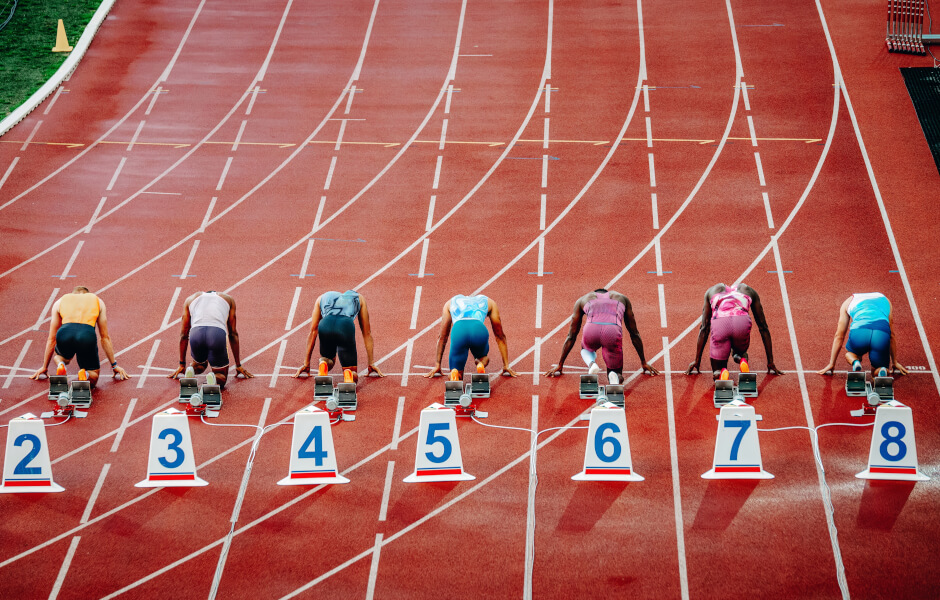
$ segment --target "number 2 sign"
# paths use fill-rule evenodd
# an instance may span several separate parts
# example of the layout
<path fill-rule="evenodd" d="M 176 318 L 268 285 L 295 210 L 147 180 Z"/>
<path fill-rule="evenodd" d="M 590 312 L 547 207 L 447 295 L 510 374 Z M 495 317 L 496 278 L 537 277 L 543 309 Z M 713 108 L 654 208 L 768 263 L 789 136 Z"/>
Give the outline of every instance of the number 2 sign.
<path fill-rule="evenodd" d="M 9 422 L 3 473 L 3 481 L 0 487 L 0 493 L 49 492 L 60 492 L 65 490 L 52 480 L 51 466 L 45 432 L 45 423 L 30 413 Z"/>

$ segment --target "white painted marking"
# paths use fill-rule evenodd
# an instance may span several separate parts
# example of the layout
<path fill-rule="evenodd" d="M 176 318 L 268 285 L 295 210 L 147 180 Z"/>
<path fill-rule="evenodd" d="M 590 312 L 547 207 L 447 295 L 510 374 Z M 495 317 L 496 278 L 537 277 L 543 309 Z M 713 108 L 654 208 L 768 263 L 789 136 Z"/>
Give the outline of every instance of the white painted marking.
<path fill-rule="evenodd" d="M 768 192 L 762 192 L 762 196 L 764 203 L 768 226 L 772 230 L 774 227 L 774 223 L 771 208 L 769 201 Z"/>
<path fill-rule="evenodd" d="M 19 370 L 32 342 L 32 339 L 27 339 L 16 360 L 2 386 L 3 390 L 9 388 L 18 370 Z"/>
<path fill-rule="evenodd" d="M 309 239 L 306 248 L 300 271 L 299 278 L 302 279 L 306 277 L 313 246 L 314 244 L 314 239 Z"/>
<path fill-rule="evenodd" d="M 200 233 L 204 233 L 207 226 L 210 221 L 213 210 L 217 201 L 217 197 L 212 197 L 208 206 L 203 220 L 200 227 L 197 231 Z"/>
<path fill-rule="evenodd" d="M 145 112 L 145 116 L 149 116 L 155 104 L 155 103 L 162 91 L 162 88 L 158 86 L 155 91 L 151 92 L 151 100 Z"/>
<path fill-rule="evenodd" d="M 422 290 L 422 286 L 416 286 L 412 313 L 410 325 L 410 329 L 416 329 L 418 315 Z"/>
<path fill-rule="evenodd" d="M 659 238 L 656 238 L 654 248 L 655 251 L 656 269 L 657 276 L 663 276 L 662 265 L 661 244 Z"/>
<path fill-rule="evenodd" d="M 451 102 L 453 90 L 453 85 L 448 83 L 446 98 L 444 114 L 449 114 L 450 112 Z"/>
<path fill-rule="evenodd" d="M 293 321 L 295 315 L 301 293 L 302 288 L 299 286 L 297 286 L 294 293 L 287 318 L 285 330 L 291 330 Z"/>
<path fill-rule="evenodd" d="M 182 38 L 172 58 L 163 72 L 159 80 L 161 82 L 165 82 L 168 78 L 175 64 L 178 59 L 187 40 L 200 14 L 202 9 L 205 4 L 206 0 L 201 0 L 201 1 L 188 25 L 187 29 Z"/>
<path fill-rule="evenodd" d="M 740 81 L 740 86 L 745 107 L 746 111 L 750 111 L 749 96 L 748 97 L 747 85 L 744 81 Z"/>
<path fill-rule="evenodd" d="M 247 124 L 247 120 L 242 120 L 237 134 L 232 147 L 230 151 L 237 151 L 239 143 L 240 143 L 245 129 Z"/>
<path fill-rule="evenodd" d="M 233 157 L 228 157 L 216 187 L 216 191 L 220 191 L 222 188 L 233 160 Z"/>
<path fill-rule="evenodd" d="M 649 93 L 648 85 L 644 84 L 642 87 L 644 103 L 644 112 L 650 112 Z"/>
<path fill-rule="evenodd" d="M 664 284 L 660 283 L 657 287 L 658 287 L 659 304 L 660 308 L 661 318 L 661 327 L 666 329 L 667 325 L 666 310 L 666 306 L 664 288 Z"/>
<path fill-rule="evenodd" d="M 656 187 L 656 182 L 654 162 L 654 157 L 653 153 L 649 153 L 648 156 L 649 167 L 650 179 L 650 187 Z"/>
<path fill-rule="evenodd" d="M 108 197 L 102 197 L 99 202 L 85 230 L 86 234 L 90 233 L 94 224 L 100 213 Z"/>
<path fill-rule="evenodd" d="M 356 92 L 356 87 L 354 84 L 348 91 L 347 103 L 345 107 L 344 114 L 350 114 L 351 106 L 355 96 Z"/>
<path fill-rule="evenodd" d="M 326 200 L 326 195 L 322 195 L 320 200 L 317 211 L 314 223 L 313 230 L 315 232 L 320 228 L 320 224 Z"/>
<path fill-rule="evenodd" d="M 441 170 L 442 162 L 442 155 L 438 155 L 437 159 L 433 182 L 432 189 L 438 189 Z"/>
<path fill-rule="evenodd" d="M 56 92 L 44 110 L 42 115 L 48 115 L 52 107 L 55 103 L 61 94 L 64 88 L 60 85 L 57 89 Z"/>
<path fill-rule="evenodd" d="M 258 94 L 260 90 L 260 86 L 255 85 L 251 90 L 250 99 L 246 109 L 245 115 L 247 116 L 251 114 L 252 110 Z"/>
<path fill-rule="evenodd" d="M 329 190 L 332 178 L 334 173 L 335 167 L 338 158 L 334 155 L 331 160 L 331 161 L 327 176 L 324 186 L 324 190 Z"/>
<path fill-rule="evenodd" d="M 80 520 L 80 524 L 86 524 L 90 518 L 93 508 L 102 488 L 110 467 L 110 463 L 105 463 L 103 467 L 87 503 L 82 516 Z"/>
<path fill-rule="evenodd" d="M 113 188 L 125 164 L 127 157 L 122 157 L 119 162 L 119 164 L 114 173 L 107 187 L 106 186 L 106 191 L 111 191 Z"/>
<path fill-rule="evenodd" d="M 653 147 L 651 127 L 651 119 L 648 115 L 645 119 L 646 127 L 647 143 L 647 147 L 651 148 Z"/>
<path fill-rule="evenodd" d="M 410 338 L 406 344 L 401 385 L 403 387 L 407 387 L 411 366 L 411 362 L 413 347 L 413 340 Z"/>
<path fill-rule="evenodd" d="M 419 267 L 418 278 L 424 278 L 425 274 L 426 264 L 429 245 L 429 238 L 425 238 L 423 242 L 421 255 Z"/>
<path fill-rule="evenodd" d="M 660 227 L 659 223 L 658 206 L 658 202 L 657 193 L 651 193 L 652 210 L 653 228 L 658 231 Z"/>
<path fill-rule="evenodd" d="M 79 241 L 68 262 L 60 276 L 60 280 L 65 280 L 68 276 L 72 267 L 73 266 L 82 247 L 84 242 L 83 241 Z"/>
<path fill-rule="evenodd" d="M 189 271 L 191 267 L 200 242 L 197 238 L 194 242 L 185 264 L 180 277 L 181 280 L 186 279 L 189 275 Z"/>
<path fill-rule="evenodd" d="M 766 183 L 763 170 L 760 156 L 758 151 L 754 153 L 759 180 L 760 186 L 766 186 Z"/>
<path fill-rule="evenodd" d="M 51 318 L 51 308 L 61 288 L 54 288 L 32 329 L 34 331 L 38 331 L 41 325 L 47 318 Z"/>
<path fill-rule="evenodd" d="M 433 225 L 433 218 L 436 201 L 436 195 L 431 195 L 430 200 L 427 218 L 426 225 L 426 231 L 430 231 Z"/>
<path fill-rule="evenodd" d="M 21 152 L 26 150 L 28 146 L 31 142 L 39 128 L 43 122 L 42 120 L 37 120 L 36 124 L 27 138 L 24 142 L 20 149 Z"/>
<path fill-rule="evenodd" d="M 362 65 L 363 65 L 367 49 L 380 0 L 376 0 L 374 4 L 360 54 L 352 76 L 352 81 L 356 81 L 360 78 Z"/>
<path fill-rule="evenodd" d="M 405 401 L 405 397 L 400 395 L 397 406 L 395 422 L 393 432 L 392 441 L 390 447 L 391 450 L 397 450 L 401 428 L 403 414 Z"/>
<path fill-rule="evenodd" d="M 334 151 L 339 151 L 341 148 L 342 142 L 344 135 L 347 122 L 347 119 L 342 119 L 340 123 L 340 128 L 337 137 L 336 143 L 334 147 Z"/>
<path fill-rule="evenodd" d="M 81 538 L 80 536 L 74 536 L 72 539 L 66 555 L 57 576 L 49 596 L 49 600 L 55 600 L 60 592 L 63 583 L 75 554 Z"/>
<path fill-rule="evenodd" d="M 535 337 L 535 342 L 533 346 L 533 370 L 532 374 L 533 378 L 533 385 L 539 385 L 540 367 L 540 361 L 541 339 L 540 337 Z"/>
<path fill-rule="evenodd" d="M 547 195 L 548 194 L 541 194 L 540 211 L 540 230 L 544 231 L 546 224 Z"/>
<path fill-rule="evenodd" d="M 677 440 L 674 402 L 671 377 L 671 361 L 668 337 L 663 336 L 663 343 L 664 373 L 667 404 L 667 412 L 670 447 L 670 452 L 676 535 L 681 600 L 689 600 L 688 578 L 684 534 L 684 523 L 682 508 L 677 448 Z"/>
<path fill-rule="evenodd" d="M 752 116 L 747 114 L 747 118 L 749 129 L 752 145 L 754 147 L 758 146 L 755 129 Z"/>
<path fill-rule="evenodd" d="M 548 155 L 543 155 L 542 160 L 541 188 L 547 188 L 548 174 Z"/>
<path fill-rule="evenodd" d="M 536 525 L 535 502 L 536 490 L 538 484 L 536 454 L 538 424 L 538 396 L 533 394 L 532 399 L 531 427 L 529 461 L 529 470 L 527 504 L 526 538 L 525 549 L 524 589 L 523 598 L 528 600 L 532 598 L 533 588 L 533 575 L 535 555 L 535 529 Z"/>
<path fill-rule="evenodd" d="M 9 166 L 0 180 L 0 189 L 4 185 L 17 163 L 19 159 L 18 155 L 17 157 L 14 157 Z M 6 203 L 0 207 L 0 209 L 4 208 L 13 201 L 11 200 Z"/>
<path fill-rule="evenodd" d="M 142 130 L 146 122 L 142 119 L 131 139 L 126 149 L 128 151 L 132 151 L 133 147 L 137 141 Z"/>
<path fill-rule="evenodd" d="M 550 113 L 550 106 L 551 84 L 546 82 L 545 87 L 545 110 L 544 108 L 546 114 Z"/>
<path fill-rule="evenodd" d="M 442 127 L 439 145 L 439 150 L 444 150 L 445 145 L 446 135 L 448 124 L 448 119 L 444 118 L 442 123 Z"/>
<path fill-rule="evenodd" d="M 543 149 L 549 149 L 549 117 L 545 117 L 544 120 L 543 143 Z"/>
<path fill-rule="evenodd" d="M 535 311 L 535 329 L 542 329 L 542 311 L 543 289 L 543 284 L 537 284 L 536 294 Z"/>
<path fill-rule="evenodd" d="M 375 539 L 375 543 L 373 549 L 368 581 L 367 588 L 366 600 L 373 600 L 374 596 L 382 544 L 383 537 L 383 533 L 377 533 Z"/>
<path fill-rule="evenodd" d="M 390 495 L 392 480 L 394 471 L 395 461 L 388 461 L 386 477 L 384 485 L 378 520 L 380 522 L 385 522 L 387 515 L 387 511 Z"/>
<path fill-rule="evenodd" d="M 110 450 L 111 453 L 116 453 L 120 445 L 125 431 L 129 424 L 130 419 L 138 399 L 136 398 L 131 398 L 121 424 L 119 428 L 117 429 L 114 441 Z"/>
<path fill-rule="evenodd" d="M 169 326 L 170 320 L 175 310 L 176 303 L 180 295 L 182 288 L 180 287 L 176 287 L 170 302 L 168 306 L 163 319 L 161 323 L 161 330 L 165 329 Z"/>
<path fill-rule="evenodd" d="M 155 339 L 144 368 L 139 376 L 136 387 L 138 389 L 142 389 L 148 377 L 161 340 L 159 339 Z"/>
<path fill-rule="evenodd" d="M 280 344 L 275 364 L 269 385 L 270 388 L 275 388 L 277 380 L 280 373 L 281 367 L 286 349 L 288 339 L 282 339 Z"/>
<path fill-rule="evenodd" d="M 544 237 L 540 237 L 538 241 L 538 257 L 537 276 L 541 278 L 544 274 Z"/>

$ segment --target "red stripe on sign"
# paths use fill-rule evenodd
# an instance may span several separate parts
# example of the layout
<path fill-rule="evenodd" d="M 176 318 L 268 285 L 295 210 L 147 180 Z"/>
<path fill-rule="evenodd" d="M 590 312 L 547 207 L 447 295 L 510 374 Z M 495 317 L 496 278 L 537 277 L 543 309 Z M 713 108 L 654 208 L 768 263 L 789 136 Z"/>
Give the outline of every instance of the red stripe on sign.
<path fill-rule="evenodd" d="M 51 480 L 40 480 L 38 481 L 5 481 L 3 486 L 10 487 L 21 487 L 44 486 L 51 486 Z"/>
<path fill-rule="evenodd" d="M 149 476 L 149 480 L 195 480 L 195 475 L 191 474 L 175 475 L 172 474 L 162 475 L 153 474 Z"/>
<path fill-rule="evenodd" d="M 714 467 L 714 472 L 724 472 L 728 473 L 741 472 L 760 472 L 762 467 L 756 466 L 751 467 Z"/>
<path fill-rule="evenodd" d="M 630 468 L 614 469 L 607 469 L 589 468 L 585 468 L 585 474 L 613 474 L 615 475 L 624 474 L 628 475 L 632 473 Z"/>
<path fill-rule="evenodd" d="M 308 478 L 319 478 L 336 477 L 337 475 L 335 471 L 333 472 L 305 473 L 291 473 L 290 477 L 291 479 Z"/>
<path fill-rule="evenodd" d="M 427 470 L 417 470 L 416 473 L 417 476 L 453 475 L 457 475 L 462 474 L 462 469 L 457 468 L 455 469 Z"/>
<path fill-rule="evenodd" d="M 889 467 L 870 467 L 869 471 L 873 473 L 886 473 L 909 474 L 916 474 L 917 472 L 916 468 L 904 467 L 899 467 L 895 468 Z"/>

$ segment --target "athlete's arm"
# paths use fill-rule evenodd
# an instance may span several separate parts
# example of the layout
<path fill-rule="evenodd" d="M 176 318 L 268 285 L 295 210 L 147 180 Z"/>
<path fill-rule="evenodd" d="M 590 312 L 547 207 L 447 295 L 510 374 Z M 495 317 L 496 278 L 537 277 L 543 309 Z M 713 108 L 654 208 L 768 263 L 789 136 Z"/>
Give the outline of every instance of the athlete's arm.
<path fill-rule="evenodd" d="M 488 313 L 493 331 L 501 356 L 503 363 L 503 369 L 501 374 L 513 377 L 519 376 L 509 365 L 508 347 L 505 334 L 503 330 L 497 304 L 491 299 L 488 300 L 489 308 Z"/>
<path fill-rule="evenodd" d="M 450 311 L 450 299 L 443 305 L 443 311 L 436 356 L 436 361 L 435 365 L 430 372 L 424 376 L 428 378 L 441 375 L 441 362 L 445 346 L 451 330 L 452 322 Z"/>
<path fill-rule="evenodd" d="M 686 374 L 690 374 L 694 371 L 700 374 L 700 364 L 701 358 L 710 330 L 710 323 L 712 312 L 710 302 L 710 296 L 711 288 L 706 292 L 704 305 L 697 342 L 695 359 L 686 370 Z"/>
<path fill-rule="evenodd" d="M 896 340 L 894 332 L 892 317 L 889 314 L 889 327 L 891 331 L 890 340 L 890 351 L 889 372 L 893 372 L 895 370 L 899 371 L 902 375 L 907 375 L 908 373 L 907 369 L 896 360 Z"/>
<path fill-rule="evenodd" d="M 56 334 L 61 325 L 61 316 L 59 312 L 60 301 L 57 300 L 52 307 L 49 336 L 48 337 L 44 355 L 43 367 L 36 371 L 30 378 L 36 380 L 42 376 L 47 374 L 48 367 L 54 352 L 56 341 Z"/>
<path fill-rule="evenodd" d="M 759 296 L 755 290 L 749 286 L 745 286 L 748 294 L 752 298 L 751 311 L 753 312 L 754 318 L 760 332 L 767 359 L 767 367 L 768 373 L 779 375 L 784 374 L 774 365 L 771 335 L 767 323 Z"/>
<path fill-rule="evenodd" d="M 583 308 L 585 302 L 586 296 L 582 296 L 575 303 L 572 314 L 568 332 L 564 342 L 560 358 L 557 364 L 552 365 L 545 375 L 551 377 L 560 376 L 563 372 L 563 365 L 568 355 L 573 347 L 581 328 L 584 313 Z"/>
<path fill-rule="evenodd" d="M 374 365 L 373 352 L 373 338 L 372 336 L 368 310 L 365 298 L 360 293 L 360 309 L 358 317 L 361 332 L 363 336 L 364 344 L 367 353 L 368 369 L 367 374 L 375 373 L 379 377 L 384 377 L 384 374 Z"/>
<path fill-rule="evenodd" d="M 112 342 L 108 330 L 106 308 L 104 301 L 99 298 L 99 313 L 97 321 L 97 325 L 100 336 L 100 342 L 110 364 L 112 364 L 113 378 L 126 379 L 130 377 L 123 368 L 116 364 Z"/>
<path fill-rule="evenodd" d="M 631 340 L 641 362 L 643 373 L 648 371 L 650 375 L 654 376 L 660 373 L 646 362 L 643 343 L 636 324 L 635 318 L 630 301 L 624 296 L 621 297 L 625 304 L 624 324 L 630 334 Z"/>
<path fill-rule="evenodd" d="M 832 346 L 830 360 L 827 366 L 816 372 L 821 375 L 831 374 L 834 369 L 839 352 L 842 347 L 849 328 L 850 318 L 848 314 L 848 307 L 852 298 L 851 296 L 844 301 L 840 308 L 840 314 L 838 323 Z"/>
<path fill-rule="evenodd" d="M 303 363 L 293 377 L 298 378 L 301 374 L 305 373 L 309 374 L 310 368 L 310 361 L 317 338 L 319 323 L 321 319 L 320 303 L 322 295 L 316 298 L 311 321 L 311 328 L 308 337 L 306 350 Z"/>
<path fill-rule="evenodd" d="M 197 293 L 186 299 L 181 320 L 181 329 L 179 347 L 179 354 L 180 358 L 178 368 L 172 374 L 168 375 L 168 378 L 174 379 L 184 371 L 185 367 L 187 351 L 191 326 L 191 316 L 189 308 L 191 303 L 199 294 Z"/>
<path fill-rule="evenodd" d="M 254 376 L 241 365 L 239 339 L 236 323 L 236 308 L 234 299 L 230 296 L 226 294 L 219 294 L 229 303 L 230 308 L 227 325 L 229 342 L 231 346 L 236 369 L 236 376 L 239 374 L 246 378 L 251 378 Z"/>

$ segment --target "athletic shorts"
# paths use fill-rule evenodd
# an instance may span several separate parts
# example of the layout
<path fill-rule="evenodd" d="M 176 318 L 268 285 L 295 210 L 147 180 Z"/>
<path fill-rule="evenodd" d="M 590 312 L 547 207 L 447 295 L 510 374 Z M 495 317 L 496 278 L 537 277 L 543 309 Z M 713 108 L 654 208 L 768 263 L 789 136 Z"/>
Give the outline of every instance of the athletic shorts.
<path fill-rule="evenodd" d="M 199 326 L 191 329 L 190 334 L 190 347 L 193 360 L 198 363 L 208 362 L 212 368 L 223 368 L 229 366 L 226 343 L 227 335 L 226 330 L 211 326 Z"/>
<path fill-rule="evenodd" d="M 747 315 L 732 316 L 713 318 L 711 322 L 711 333 L 710 358 L 718 361 L 728 360 L 732 352 L 739 355 L 745 353 L 749 347 L 751 327 L 751 318 Z"/>
<path fill-rule="evenodd" d="M 609 323 L 586 323 L 582 339 L 582 347 L 590 351 L 595 352 L 602 347 L 602 356 L 607 369 L 613 371 L 622 371 L 623 365 L 623 350 L 622 339 L 623 335 L 622 326 Z"/>
<path fill-rule="evenodd" d="M 855 354 L 860 357 L 867 353 L 872 366 L 876 368 L 889 366 L 890 357 L 890 328 L 887 321 L 881 321 L 850 329 L 846 345 L 846 350 Z"/>
<path fill-rule="evenodd" d="M 489 332 L 484 323 L 474 319 L 455 320 L 452 327 L 450 338 L 449 368 L 464 371 L 468 358 L 468 353 L 472 353 L 475 359 L 480 359 L 488 355 L 489 347 Z"/>
<path fill-rule="evenodd" d="M 81 323 L 68 323 L 60 326 L 56 334 L 55 353 L 69 361 L 75 355 L 80 369 L 93 370 L 101 369 L 98 353 L 98 342 L 95 328 L 89 325 Z"/>
<path fill-rule="evenodd" d="M 340 364 L 344 367 L 357 367 L 357 352 L 355 334 L 355 323 L 352 317 L 327 315 L 322 318 L 318 327 L 318 335 L 320 346 L 320 356 L 334 361 L 338 352 Z"/>

